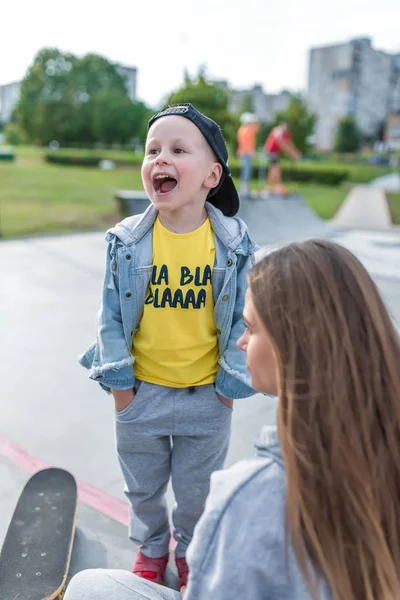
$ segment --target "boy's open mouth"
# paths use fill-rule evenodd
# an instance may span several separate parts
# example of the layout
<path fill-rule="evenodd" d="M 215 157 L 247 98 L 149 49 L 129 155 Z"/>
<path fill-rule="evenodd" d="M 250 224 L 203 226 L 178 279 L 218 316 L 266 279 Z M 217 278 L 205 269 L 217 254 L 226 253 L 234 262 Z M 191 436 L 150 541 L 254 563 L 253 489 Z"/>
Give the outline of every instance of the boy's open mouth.
<path fill-rule="evenodd" d="M 157 194 L 162 194 L 167 193 L 171 191 L 176 187 L 177 183 L 176 179 L 166 174 L 158 174 L 153 177 L 153 188 Z"/>

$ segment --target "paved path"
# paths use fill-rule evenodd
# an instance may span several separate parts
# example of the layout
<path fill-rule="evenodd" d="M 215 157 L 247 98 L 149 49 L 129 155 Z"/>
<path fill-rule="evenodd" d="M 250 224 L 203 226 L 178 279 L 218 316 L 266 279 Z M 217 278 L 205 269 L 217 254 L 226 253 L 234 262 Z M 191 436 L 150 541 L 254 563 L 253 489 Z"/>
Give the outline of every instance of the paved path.
<path fill-rule="evenodd" d="M 113 407 L 109 397 L 87 378 L 87 373 L 76 363 L 76 357 L 95 336 L 95 318 L 103 276 L 105 244 L 102 232 L 0 242 L 0 363 L 2 387 L 0 398 L 1 423 L 0 434 L 18 444 L 30 455 L 48 463 L 70 469 L 78 479 L 119 500 L 124 502 L 123 483 L 114 449 Z M 126 527 L 81 503 L 72 573 L 84 567 L 99 566 L 130 568 L 135 550 L 127 538 Z M 377 233 L 371 235 L 359 231 L 342 233 L 338 240 L 356 253 L 373 274 L 395 317 L 400 321 L 400 235 Z M 259 395 L 251 399 L 237 402 L 234 410 L 233 431 L 228 464 L 253 453 L 252 442 L 261 424 L 275 422 L 276 403 Z M 0 478 L 2 482 L 2 498 L 0 506 L 0 539 L 4 535 L 17 495 L 28 475 L 21 468 L 22 461 L 12 459 L 0 453 Z M 168 500 L 172 505 L 172 495 L 169 489 Z"/>
<path fill-rule="evenodd" d="M 355 186 L 350 192 L 336 214 L 332 222 L 334 226 L 341 227 L 356 227 L 354 228 L 377 230 L 391 228 L 391 218 L 386 198 L 385 193 L 382 189 L 375 187 L 367 185 L 363 186 Z"/>
<path fill-rule="evenodd" d="M 390 192 L 400 192 L 400 174 L 395 172 L 390 174 L 377 178 L 370 182 L 370 185 L 381 189 Z"/>
<path fill-rule="evenodd" d="M 241 200 L 239 215 L 246 223 L 253 239 L 261 246 L 303 239 L 330 235 L 331 231 L 328 224 L 315 214 L 302 196 L 298 195 L 279 195 L 269 194 L 265 197 L 253 195 L 251 199 L 246 198 Z"/>
<path fill-rule="evenodd" d="M 0 242 L 0 357 L 2 388 L 0 396 L 0 438 L 12 440 L 25 450 L 26 455 L 14 453 L 15 460 L 9 458 L 10 452 L 0 452 L 0 476 L 2 491 L 0 507 L 0 540 L 4 535 L 17 496 L 28 474 L 20 467 L 27 462 L 27 454 L 36 465 L 44 462 L 71 470 L 79 480 L 120 501 L 125 501 L 123 482 L 114 449 L 114 414 L 112 399 L 87 377 L 87 372 L 77 364 L 76 356 L 94 339 L 96 314 L 102 282 L 106 244 L 102 233 L 82 234 Z M 136 548 L 128 541 L 126 527 L 80 503 L 77 542 L 74 552 L 73 572 L 87 566 L 103 566 L 131 568 Z M 234 411 L 232 441 L 228 458 L 228 465 L 254 453 L 253 440 L 262 424 L 275 421 L 275 402 L 258 395 L 250 399 L 238 402 Z M 173 498 L 169 488 L 168 501 L 172 506 Z"/>

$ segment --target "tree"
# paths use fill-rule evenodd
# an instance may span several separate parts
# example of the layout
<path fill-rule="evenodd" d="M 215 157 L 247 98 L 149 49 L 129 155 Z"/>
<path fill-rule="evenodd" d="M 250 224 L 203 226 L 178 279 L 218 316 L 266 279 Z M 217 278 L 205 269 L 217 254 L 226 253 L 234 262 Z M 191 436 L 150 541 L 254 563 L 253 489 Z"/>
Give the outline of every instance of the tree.
<path fill-rule="evenodd" d="M 335 140 L 335 150 L 342 153 L 349 153 L 356 152 L 359 150 L 361 143 L 361 133 L 354 118 L 350 116 L 344 116 L 339 122 L 337 128 Z"/>
<path fill-rule="evenodd" d="M 313 133 L 317 119 L 316 115 L 309 112 L 305 101 L 299 96 L 292 96 L 287 109 L 276 114 L 276 124 L 282 121 L 286 121 L 288 123 L 293 142 L 303 155 L 309 148 L 309 144 L 308 140 Z"/>
<path fill-rule="evenodd" d="M 155 111 L 142 102 L 137 101 L 133 103 L 133 126 L 134 138 L 137 138 L 139 142 L 143 144 L 145 143 L 147 135 L 148 122 Z"/>
<path fill-rule="evenodd" d="M 19 101 L 15 111 L 18 123 L 26 133 L 30 141 L 41 143 L 46 143 L 55 137 L 63 138 L 63 131 L 69 125 L 73 110 L 71 94 L 69 93 L 70 81 L 70 73 L 76 58 L 70 54 L 63 54 L 56 49 L 46 48 L 36 54 L 34 61 L 21 85 Z"/>
<path fill-rule="evenodd" d="M 54 139 L 61 143 L 78 143 L 88 145 L 92 144 L 98 140 L 94 124 L 94 113 L 98 121 L 99 108 L 95 111 L 96 101 L 106 110 L 105 104 L 97 99 L 99 94 L 109 93 L 113 103 L 113 118 L 115 123 L 116 104 L 131 108 L 131 103 L 128 96 L 124 79 L 118 72 L 116 66 L 100 56 L 91 53 L 80 59 L 71 54 L 63 54 L 58 49 L 44 48 L 36 56 L 33 63 L 21 85 L 20 99 L 16 110 L 17 120 L 31 141 L 45 145 Z M 110 125 L 111 117 L 108 126 L 104 125 L 106 118 L 102 117 L 102 134 Z M 116 138 L 121 138 L 121 126 Z M 108 132 L 106 138 L 110 137 Z"/>
<path fill-rule="evenodd" d="M 132 102 L 127 95 L 115 90 L 106 90 L 95 94 L 93 101 L 93 132 L 97 140 L 107 144 L 117 143 L 122 144 L 126 144 L 134 138 L 144 141 L 146 133 L 146 127 L 150 111 L 142 102 Z"/>
<path fill-rule="evenodd" d="M 10 145 L 15 146 L 23 144 L 25 140 L 25 136 L 23 131 L 20 126 L 14 123 L 7 123 L 4 129 L 5 142 Z"/>
<path fill-rule="evenodd" d="M 111 94 L 115 100 L 119 95 L 120 99 L 120 104 L 124 102 L 123 98 L 129 102 L 124 79 L 118 72 L 115 66 L 104 58 L 95 54 L 88 54 L 75 62 L 71 70 L 70 83 L 70 92 L 72 96 L 75 113 L 73 125 L 74 129 L 73 135 L 75 140 L 85 144 L 93 144 L 96 140 L 93 122 L 94 109 L 97 95 L 107 93 Z"/>
<path fill-rule="evenodd" d="M 204 68 L 201 68 L 195 78 L 191 79 L 187 72 L 185 74 L 184 85 L 169 96 L 168 101 L 169 104 L 187 103 L 192 103 L 198 110 L 218 123 L 225 138 L 229 144 L 234 144 L 236 139 L 237 119 L 229 111 L 229 92 L 221 86 L 207 81 Z"/>
<path fill-rule="evenodd" d="M 31 66 L 21 85 L 19 100 L 15 110 L 18 122 L 26 132 L 29 141 L 35 142 L 39 142 L 39 124 L 38 108 L 40 104 L 48 101 L 52 94 L 52 87 L 49 82 L 46 86 L 47 77 L 46 70 L 48 66 L 50 71 L 50 65 L 53 66 L 52 63 L 57 64 L 60 54 L 57 49 L 46 48 L 37 53 Z"/>
<path fill-rule="evenodd" d="M 249 113 L 254 113 L 254 105 L 253 98 L 251 94 L 252 93 L 246 93 L 243 97 L 240 104 L 239 111 L 239 115 L 246 112 Z"/>

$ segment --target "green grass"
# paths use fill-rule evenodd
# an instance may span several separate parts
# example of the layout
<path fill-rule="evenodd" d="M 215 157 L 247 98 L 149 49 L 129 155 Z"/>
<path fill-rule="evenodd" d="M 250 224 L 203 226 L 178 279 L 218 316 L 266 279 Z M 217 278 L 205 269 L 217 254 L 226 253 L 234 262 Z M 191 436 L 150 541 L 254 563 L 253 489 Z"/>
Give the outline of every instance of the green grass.
<path fill-rule="evenodd" d="M 310 207 L 323 219 L 328 220 L 332 218 L 346 197 L 349 191 L 347 187 L 343 186 L 339 186 L 335 187 L 323 185 L 307 183 L 290 183 L 286 186 L 290 192 L 299 194 L 304 196 Z"/>
<path fill-rule="evenodd" d="M 31 146 L 16 146 L 18 147 L 14 147 L 14 149 L 19 158 L 39 157 L 43 156 L 45 150 L 41 147 Z"/>
<path fill-rule="evenodd" d="M 387 196 L 389 209 L 391 214 L 393 224 L 400 225 L 400 193 L 388 193 Z"/>
<path fill-rule="evenodd" d="M 285 182 L 285 186 L 290 193 L 302 195 L 314 212 L 324 220 L 330 220 L 334 215 L 342 203 L 349 192 L 349 186 L 329 186 L 320 184 L 297 182 Z M 258 191 L 259 187 L 255 183 L 251 185 L 252 191 Z M 236 186 L 240 186 L 239 181 L 235 180 Z"/>
<path fill-rule="evenodd" d="M 107 171 L 83 168 L 54 166 L 43 163 L 40 158 L 33 154 L 13 163 L 0 164 L 0 229 L 4 238 L 36 234 L 95 229 L 103 229 L 113 224 L 119 218 L 113 196 L 116 189 L 142 189 L 140 173 L 125 170 Z"/>
<path fill-rule="evenodd" d="M 385 167 L 373 165 L 356 164 L 346 163 L 321 163 L 327 165 L 339 167 L 347 171 L 348 173 L 348 181 L 354 183 L 367 183 L 373 179 L 379 177 L 383 176 L 392 172 L 392 169 L 389 167 Z"/>
<path fill-rule="evenodd" d="M 113 193 L 118 189 L 143 189 L 139 170 L 121 169 L 110 171 L 103 171 L 94 168 L 68 167 L 47 164 L 43 160 L 44 149 L 28 147 L 17 147 L 17 160 L 13 163 L 0 163 L 0 227 L 3 237 L 8 238 L 27 235 L 98 229 L 103 230 L 112 225 L 119 219 Z M 345 186 L 333 187 L 309 183 L 289 183 L 287 186 L 291 192 L 302 194 L 313 210 L 324 219 L 331 219 L 349 191 Z M 393 217 L 400 223 L 400 195 L 392 195 L 390 199 Z"/>
<path fill-rule="evenodd" d="M 347 162 L 329 161 L 303 161 L 305 162 L 296 163 L 296 168 L 300 169 L 305 168 L 311 168 L 316 171 L 330 169 L 334 170 L 337 169 L 348 172 L 347 181 L 353 183 L 367 183 L 373 179 L 387 174 L 392 172 L 392 168 L 373 165 Z M 291 163 L 287 161 L 282 162 L 289 167 Z"/>
<path fill-rule="evenodd" d="M 334 154 L 326 160 L 311 161 L 307 160 L 296 164 L 296 169 L 301 170 L 303 169 L 308 170 L 311 168 L 316 171 L 336 170 L 347 171 L 348 175 L 347 181 L 354 183 L 367 183 L 372 179 L 386 174 L 391 172 L 391 168 L 365 164 L 349 160 L 340 161 Z M 82 156 L 91 156 L 95 155 L 118 161 L 120 160 L 134 161 L 140 165 L 141 159 L 141 154 L 130 151 L 107 149 L 85 149 L 63 148 L 57 151 L 60 155 L 77 157 Z M 239 158 L 233 154 L 230 158 L 230 164 L 232 168 L 239 168 Z M 28 147 L 22 147 L 22 152 L 32 152 L 32 149 Z M 294 165 L 287 160 L 283 160 L 282 164 L 288 166 Z M 48 149 L 34 149 L 33 152 L 40 152 L 45 153 Z"/>

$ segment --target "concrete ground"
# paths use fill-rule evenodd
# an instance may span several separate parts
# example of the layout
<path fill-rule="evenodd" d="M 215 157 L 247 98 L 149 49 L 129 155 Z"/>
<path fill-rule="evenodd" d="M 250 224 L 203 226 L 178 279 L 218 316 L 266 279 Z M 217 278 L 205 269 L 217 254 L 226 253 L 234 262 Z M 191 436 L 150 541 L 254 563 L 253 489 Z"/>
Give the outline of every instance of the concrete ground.
<path fill-rule="evenodd" d="M 2 377 L 0 442 L 0 477 L 2 490 L 0 506 L 0 541 L 4 537 L 17 497 L 29 474 L 19 467 L 20 459 L 10 460 L 7 441 L 18 444 L 31 458 L 70 470 L 76 478 L 121 501 L 125 501 L 122 479 L 114 450 L 113 400 L 87 377 L 87 372 L 78 365 L 76 358 L 95 337 L 95 319 L 102 282 L 105 244 L 103 233 L 86 234 L 10 241 L 0 243 L 0 360 Z M 131 568 L 136 548 L 128 540 L 126 527 L 81 503 L 71 573 L 86 567 L 95 566 Z M 253 453 L 252 441 L 261 423 L 274 421 L 275 404 L 260 396 L 238 403 L 234 412 L 233 435 L 228 464 Z M 173 503 L 172 494 L 168 492 L 169 505 Z"/>
<path fill-rule="evenodd" d="M 20 467 L 27 462 L 19 459 L 22 450 L 10 454 L 7 442 L 18 444 L 29 457 L 69 469 L 79 480 L 97 488 L 100 493 L 124 502 L 123 483 L 115 455 L 112 401 L 88 376 L 75 359 L 95 337 L 95 317 L 102 283 L 105 243 L 101 232 L 0 242 L 0 356 L 2 391 L 0 395 L 1 424 L 0 429 L 0 477 L 2 489 L 0 508 L 0 540 L 4 535 L 19 492 L 29 475 Z M 136 551 L 128 540 L 126 526 L 81 503 L 79 510 L 78 528 L 71 572 L 92 566 L 130 568 Z M 336 239 L 356 253 L 370 270 L 385 297 L 394 317 L 400 322 L 400 235 L 395 233 L 375 233 L 360 231 L 336 233 Z M 275 422 L 275 401 L 259 396 L 236 402 L 234 411 L 233 432 L 228 464 L 253 453 L 252 440 L 262 424 Z M 173 498 L 169 491 L 169 504 Z"/>
<path fill-rule="evenodd" d="M 360 228 L 376 230 L 391 229 L 391 217 L 384 190 L 380 188 L 369 185 L 358 185 L 353 187 L 334 217 L 333 222 L 336 226 L 343 227 L 352 227 L 356 226 Z"/>

